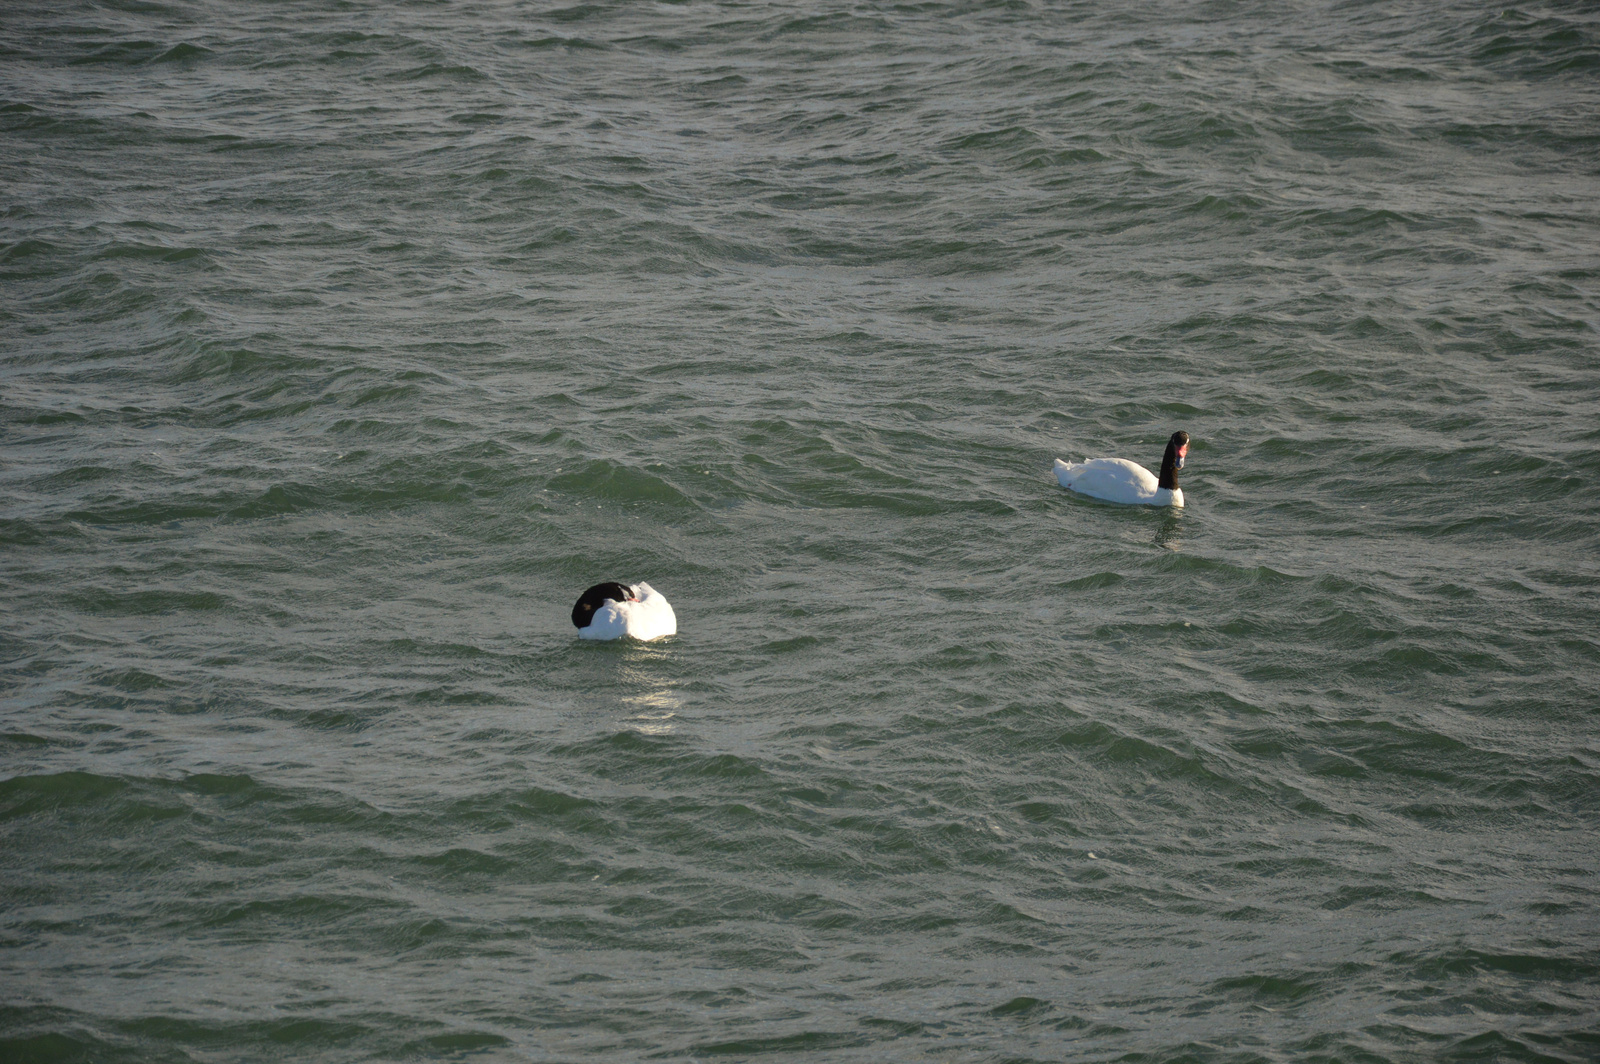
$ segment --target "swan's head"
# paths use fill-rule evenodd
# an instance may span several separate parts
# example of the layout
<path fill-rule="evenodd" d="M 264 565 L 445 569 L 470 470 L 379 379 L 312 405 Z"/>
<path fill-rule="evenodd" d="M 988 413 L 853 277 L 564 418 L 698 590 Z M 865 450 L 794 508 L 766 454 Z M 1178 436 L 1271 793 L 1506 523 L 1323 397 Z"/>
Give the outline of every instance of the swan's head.
<path fill-rule="evenodd" d="M 1168 455 L 1175 457 L 1175 469 L 1183 469 L 1189 447 L 1189 435 L 1182 430 L 1173 433 L 1169 440 L 1167 451 Z"/>
<path fill-rule="evenodd" d="M 608 599 L 620 603 L 635 601 L 632 589 L 626 585 L 614 582 L 607 582 L 592 586 L 582 594 L 572 610 L 572 621 L 578 629 L 588 628 L 596 611 L 601 608 Z"/>
<path fill-rule="evenodd" d="M 1190 438 L 1186 432 L 1180 430 L 1173 433 L 1169 439 L 1163 459 L 1159 481 L 1159 486 L 1174 491 L 1178 490 L 1177 472 L 1185 464 Z"/>

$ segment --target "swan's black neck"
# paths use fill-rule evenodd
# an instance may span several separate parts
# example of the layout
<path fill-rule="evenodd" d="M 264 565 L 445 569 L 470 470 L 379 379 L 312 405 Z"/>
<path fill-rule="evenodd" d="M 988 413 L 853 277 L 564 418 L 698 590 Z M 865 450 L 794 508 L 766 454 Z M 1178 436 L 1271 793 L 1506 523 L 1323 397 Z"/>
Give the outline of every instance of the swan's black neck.
<path fill-rule="evenodd" d="M 572 621 L 578 629 L 588 628 L 593 618 L 593 614 L 609 599 L 620 603 L 629 601 L 632 597 L 632 590 L 627 586 L 613 581 L 592 586 L 584 592 L 573 608 L 572 613 Z"/>
<path fill-rule="evenodd" d="M 1173 491 L 1179 490 L 1177 475 L 1178 469 L 1178 451 L 1190 442 L 1187 432 L 1180 431 L 1174 433 L 1169 439 L 1161 466 L 1158 487 Z"/>

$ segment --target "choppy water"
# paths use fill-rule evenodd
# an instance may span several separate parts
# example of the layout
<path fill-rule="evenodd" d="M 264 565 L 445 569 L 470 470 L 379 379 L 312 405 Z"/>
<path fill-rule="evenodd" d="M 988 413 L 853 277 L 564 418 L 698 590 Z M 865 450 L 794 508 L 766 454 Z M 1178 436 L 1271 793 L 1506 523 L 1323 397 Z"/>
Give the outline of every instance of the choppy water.
<path fill-rule="evenodd" d="M 0 686 L 0 1056 L 9 1061 L 643 1060 L 1587 1061 L 1600 1054 L 1600 285 L 1600 18 L 1590 4 L 1272 3 L 117 3 L 9 6 L 0 18 Z M 1125 509 L 1065 495 L 1050 460 L 1117 453 L 1153 465 L 1172 429 L 1193 434 L 1182 513 Z M 681 634 L 648 646 L 580 643 L 566 617 L 577 592 L 602 579 L 649 580 L 675 603 Z"/>

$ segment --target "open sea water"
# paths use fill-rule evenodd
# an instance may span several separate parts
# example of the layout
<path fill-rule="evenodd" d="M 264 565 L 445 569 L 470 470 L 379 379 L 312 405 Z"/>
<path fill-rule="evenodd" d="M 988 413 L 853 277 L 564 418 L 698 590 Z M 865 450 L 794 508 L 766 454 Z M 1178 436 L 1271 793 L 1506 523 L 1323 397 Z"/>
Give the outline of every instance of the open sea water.
<path fill-rule="evenodd" d="M 1591 1062 L 1600 1053 L 1600 10 L 1587 0 L 796 2 L 300 2 L 80 0 L 5 4 L 0 29 L 0 1049 L 4 1062 L 632 1061 Z M 1064 493 L 1050 462 L 1113 454 L 1156 466 L 1173 430 L 1192 433 L 1181 512 L 1114 506 Z M 652 644 L 580 642 L 567 615 L 580 590 L 601 580 L 649 581 L 675 605 L 680 633 Z"/>

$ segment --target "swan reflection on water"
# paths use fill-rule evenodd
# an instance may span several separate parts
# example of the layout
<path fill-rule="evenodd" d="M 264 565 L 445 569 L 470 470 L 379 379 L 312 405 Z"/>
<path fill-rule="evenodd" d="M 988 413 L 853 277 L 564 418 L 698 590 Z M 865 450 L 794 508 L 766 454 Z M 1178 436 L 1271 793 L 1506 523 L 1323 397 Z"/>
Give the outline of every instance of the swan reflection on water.
<path fill-rule="evenodd" d="M 678 710 L 682 708 L 682 701 L 664 687 L 640 694 L 621 698 L 622 707 L 634 711 L 624 721 L 624 727 L 645 735 L 668 735 L 677 728 L 674 719 Z"/>
<path fill-rule="evenodd" d="M 1164 549 L 1176 552 L 1181 552 L 1183 548 L 1183 541 L 1180 535 L 1182 528 L 1182 518 L 1178 513 L 1170 512 L 1163 517 L 1153 540 L 1155 545 Z"/>

